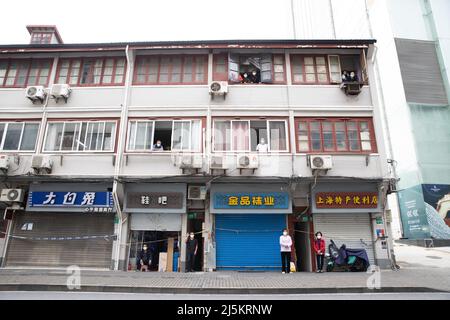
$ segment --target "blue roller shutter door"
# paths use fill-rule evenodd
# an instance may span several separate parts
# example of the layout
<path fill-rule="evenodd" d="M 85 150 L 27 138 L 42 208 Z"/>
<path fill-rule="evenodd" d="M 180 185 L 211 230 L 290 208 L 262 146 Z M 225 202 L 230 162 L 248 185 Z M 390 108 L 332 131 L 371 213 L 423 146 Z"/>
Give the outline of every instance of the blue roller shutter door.
<path fill-rule="evenodd" d="M 215 222 L 216 226 L 216 260 L 217 270 L 268 270 L 275 271 L 281 269 L 281 264 L 279 240 L 282 230 L 286 225 L 286 215 L 282 214 L 277 214 L 273 215 L 269 214 L 217 214 Z"/>

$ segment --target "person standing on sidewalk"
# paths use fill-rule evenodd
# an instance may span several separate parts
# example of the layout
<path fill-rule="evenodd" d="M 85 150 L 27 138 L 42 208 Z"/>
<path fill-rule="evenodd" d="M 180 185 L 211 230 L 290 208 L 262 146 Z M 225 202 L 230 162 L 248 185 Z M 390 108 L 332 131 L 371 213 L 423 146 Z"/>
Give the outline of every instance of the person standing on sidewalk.
<path fill-rule="evenodd" d="M 148 251 L 148 247 L 147 244 L 144 244 L 142 249 L 139 255 L 139 259 L 140 271 L 149 271 L 149 267 L 151 263 L 151 253 L 149 249 Z"/>
<path fill-rule="evenodd" d="M 279 241 L 281 249 L 282 269 L 282 273 L 288 273 L 290 272 L 291 252 L 292 240 L 291 238 L 288 234 L 288 230 L 287 229 L 283 229 L 283 233 L 280 237 L 280 241 Z"/>
<path fill-rule="evenodd" d="M 324 262 L 325 248 L 325 241 L 321 232 L 319 231 L 320 232 L 316 232 L 315 237 L 314 246 L 314 250 L 316 254 L 317 268 L 317 273 L 322 273 L 323 266 Z"/>
<path fill-rule="evenodd" d="M 195 257 L 197 254 L 198 246 L 198 242 L 193 232 L 191 232 L 186 242 L 187 261 L 186 272 L 193 272 L 194 270 L 195 261 Z"/>

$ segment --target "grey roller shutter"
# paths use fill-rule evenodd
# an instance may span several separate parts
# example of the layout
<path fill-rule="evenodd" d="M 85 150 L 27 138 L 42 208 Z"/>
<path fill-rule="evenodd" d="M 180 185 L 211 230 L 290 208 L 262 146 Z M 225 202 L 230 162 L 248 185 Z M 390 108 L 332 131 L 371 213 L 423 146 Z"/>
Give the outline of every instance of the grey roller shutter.
<path fill-rule="evenodd" d="M 448 101 L 441 72 L 434 41 L 425 41 L 402 39 L 395 39 L 395 40 L 404 87 L 407 101 L 413 103 L 418 103 L 436 105 L 447 105 Z"/>
<path fill-rule="evenodd" d="M 11 237 L 9 243 L 6 258 L 6 266 L 37 267 L 62 267 L 76 265 L 80 267 L 101 268 L 110 269 L 113 239 L 109 238 L 80 240 L 38 240 L 22 239 Z M 114 231 L 114 215 L 108 214 L 47 213 L 25 213 L 15 215 L 11 232 L 12 236 L 27 237 L 43 237 L 47 236 L 60 237 L 112 235 Z M 21 230 L 25 223 L 33 223 L 33 229 L 28 231 Z"/>
<path fill-rule="evenodd" d="M 171 214 L 173 213 L 159 214 L 156 213 L 152 214 L 141 213 L 131 214 L 131 230 L 137 230 L 160 231 L 181 231 L 181 214 Z"/>
<path fill-rule="evenodd" d="M 367 252 L 371 264 L 375 264 L 373 243 L 370 224 L 370 217 L 368 213 L 353 213 L 349 214 L 343 213 L 319 213 L 313 215 L 314 227 L 315 232 L 320 231 L 323 233 L 326 243 L 327 253 L 331 238 L 339 248 L 344 243 L 349 248 L 364 248 Z"/>

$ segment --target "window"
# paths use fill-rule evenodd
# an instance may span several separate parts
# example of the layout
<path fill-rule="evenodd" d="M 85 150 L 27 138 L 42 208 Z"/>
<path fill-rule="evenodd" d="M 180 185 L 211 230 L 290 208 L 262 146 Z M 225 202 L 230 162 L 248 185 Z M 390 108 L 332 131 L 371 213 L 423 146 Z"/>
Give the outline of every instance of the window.
<path fill-rule="evenodd" d="M 33 33 L 31 39 L 31 44 L 49 44 L 51 43 L 52 33 Z"/>
<path fill-rule="evenodd" d="M 177 55 L 167 55 L 163 56 L 139 56 L 136 60 L 136 65 L 133 84 L 203 84 L 207 83 L 207 69 L 208 65 L 207 60 L 207 56 L 203 55 L 185 55 L 181 56 Z"/>
<path fill-rule="evenodd" d="M 328 65 L 327 61 L 326 56 L 314 56 L 294 55 L 291 57 L 292 65 L 292 80 L 294 84 L 302 83 L 303 84 L 325 84 L 329 83 L 328 72 Z"/>
<path fill-rule="evenodd" d="M 0 60 L 0 87 L 25 87 L 35 85 L 40 85 L 47 86 L 52 63 L 51 59 L 21 59 L 19 60 Z"/>
<path fill-rule="evenodd" d="M 49 122 L 48 124 L 44 147 L 44 151 L 65 152 L 87 152 L 91 151 L 98 152 L 111 152 L 114 148 L 116 121 L 72 121 L 70 122 Z"/>
<path fill-rule="evenodd" d="M 4 220 L 2 217 L 0 220 L 0 239 L 2 239 L 6 237 L 6 235 L 8 227 L 8 221 L 10 220 Z"/>
<path fill-rule="evenodd" d="M 370 119 L 359 118 L 351 119 L 337 119 L 302 119 L 297 122 L 297 140 L 299 152 L 354 152 L 359 153 L 372 152 L 376 152 L 376 146 L 372 122 Z"/>
<path fill-rule="evenodd" d="M 109 57 L 107 58 L 85 58 L 65 59 L 61 59 L 58 68 L 56 83 L 66 83 L 75 86 L 103 86 L 124 85 L 125 69 L 126 65 L 125 58 L 119 57 Z"/>
<path fill-rule="evenodd" d="M 251 55 L 229 54 L 228 73 L 228 80 L 232 82 L 239 83 L 255 84 L 262 83 L 285 83 L 285 71 L 284 54 L 255 54 Z"/>
<path fill-rule="evenodd" d="M 201 120 L 134 120 L 129 122 L 128 141 L 127 151 L 187 151 L 200 152 L 201 150 L 202 135 Z M 162 150 L 156 150 L 155 145 L 159 140 L 162 146 Z"/>
<path fill-rule="evenodd" d="M 216 120 L 214 123 L 214 151 L 256 151 L 260 152 L 275 151 L 288 151 L 287 142 L 287 129 L 285 120 Z"/>
<path fill-rule="evenodd" d="M 1 150 L 6 151 L 34 151 L 39 127 L 39 123 L 34 122 L 8 122 L 10 123 L 0 122 L 0 142 Z"/>
<path fill-rule="evenodd" d="M 215 54 L 213 60 L 213 80 L 218 81 L 227 81 L 228 79 L 228 54 Z"/>

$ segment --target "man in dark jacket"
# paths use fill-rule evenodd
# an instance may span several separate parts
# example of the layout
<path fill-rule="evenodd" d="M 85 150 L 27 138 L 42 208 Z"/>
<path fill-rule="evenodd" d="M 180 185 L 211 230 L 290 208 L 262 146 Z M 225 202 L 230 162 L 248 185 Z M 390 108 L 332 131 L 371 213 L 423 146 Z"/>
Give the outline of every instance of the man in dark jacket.
<path fill-rule="evenodd" d="M 186 268 L 186 272 L 193 272 L 194 270 L 195 261 L 195 257 L 197 254 L 198 247 L 198 243 L 197 238 L 196 240 L 193 232 L 191 232 L 187 240 L 186 241 L 187 263 Z"/>
<path fill-rule="evenodd" d="M 141 252 L 140 252 L 138 257 L 140 266 L 140 271 L 148 271 L 151 263 L 151 251 L 148 249 L 147 244 L 144 244 Z"/>

